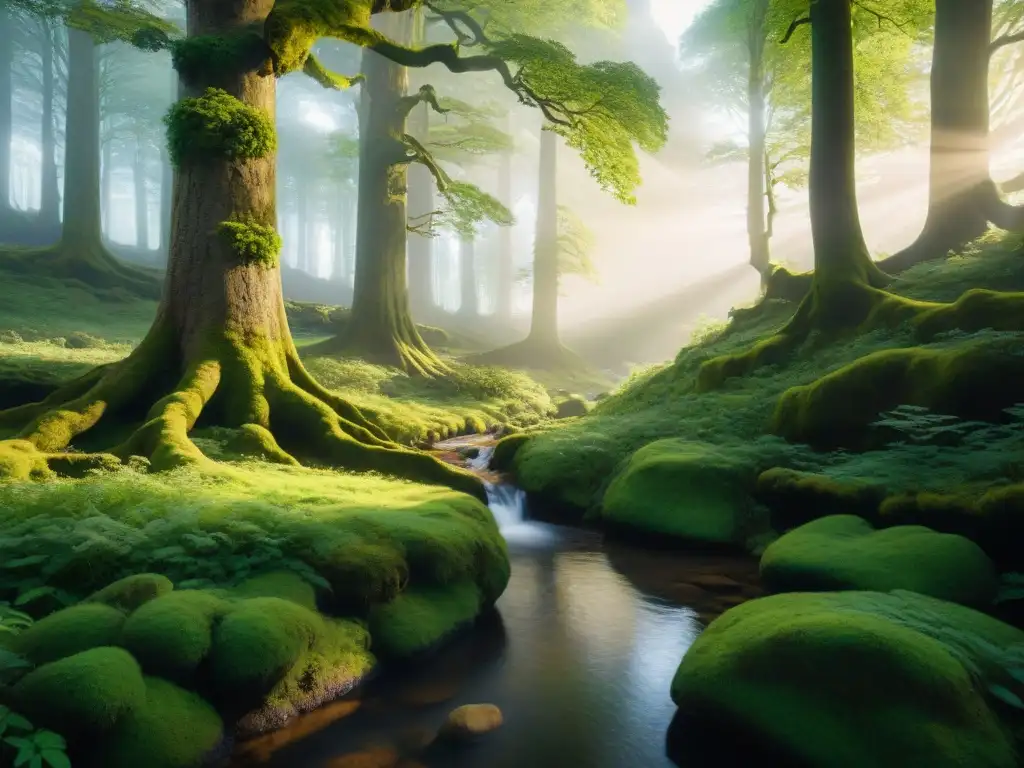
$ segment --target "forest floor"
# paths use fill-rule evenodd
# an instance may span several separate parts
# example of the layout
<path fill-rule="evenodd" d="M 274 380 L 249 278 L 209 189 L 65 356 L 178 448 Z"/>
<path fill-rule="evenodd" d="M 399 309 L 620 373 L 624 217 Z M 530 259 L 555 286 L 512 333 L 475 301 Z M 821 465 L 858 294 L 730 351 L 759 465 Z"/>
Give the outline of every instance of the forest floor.
<path fill-rule="evenodd" d="M 770 433 L 782 393 L 814 383 L 859 361 L 884 362 L 883 350 L 945 351 L 971 349 L 1002 361 L 1019 359 L 1024 333 L 987 330 L 941 334 L 923 344 L 909 325 L 826 339 L 816 333 L 786 361 L 730 380 L 714 391 L 697 392 L 697 373 L 705 360 L 746 350 L 782 327 L 794 313 L 794 304 L 778 301 L 708 329 L 670 363 L 637 372 L 583 419 L 555 422 L 536 435 L 511 437 L 505 459 L 514 469 L 518 484 L 531 495 L 535 506 L 569 520 L 592 519 L 648 533 L 744 545 L 757 552 L 773 534 L 762 525 L 767 506 L 818 506 L 807 517 L 825 514 L 841 495 L 839 508 L 877 512 L 880 499 L 900 494 L 943 493 L 968 498 L 1024 480 L 1024 410 L 1010 400 L 1001 419 L 981 421 L 944 415 L 899 398 L 897 381 L 876 366 L 865 365 L 859 380 L 845 376 L 846 398 L 833 402 L 828 414 L 811 392 L 804 409 L 820 416 L 826 437 L 830 419 L 843 426 L 847 412 L 868 417 L 859 434 L 865 444 L 810 447 Z M 1024 292 L 1024 241 L 1019 237 L 993 232 L 951 259 L 922 264 L 898 277 L 889 289 L 900 295 L 924 301 L 951 302 L 971 288 Z M 809 473 L 761 477 L 763 472 L 776 466 Z M 708 509 L 707 515 L 682 513 L 680 497 L 687 496 L 686 506 Z M 896 399 L 874 415 L 868 412 L 873 404 L 886 402 L 888 388 Z M 985 394 L 966 392 L 964 398 L 985 399 Z M 728 518 L 726 522 L 706 519 L 721 514 Z M 731 512 L 721 512 L 723 499 Z"/>

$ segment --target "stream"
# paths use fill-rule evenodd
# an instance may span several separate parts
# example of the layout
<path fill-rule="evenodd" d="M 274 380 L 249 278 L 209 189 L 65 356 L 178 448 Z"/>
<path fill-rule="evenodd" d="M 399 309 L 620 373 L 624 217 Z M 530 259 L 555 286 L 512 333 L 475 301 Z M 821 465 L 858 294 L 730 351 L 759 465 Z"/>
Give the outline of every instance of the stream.
<path fill-rule="evenodd" d="M 757 562 L 749 558 L 646 550 L 606 540 L 597 532 L 530 521 L 522 492 L 509 485 L 488 485 L 489 505 L 508 544 L 512 568 L 509 586 L 495 607 L 476 626 L 413 668 L 393 669 L 354 695 L 302 717 L 284 729 L 241 745 L 232 764 L 300 768 L 658 768 L 674 766 L 665 753 L 665 736 L 675 710 L 667 692 L 678 663 L 705 623 L 731 606 L 757 595 Z M 505 715 L 502 727 L 473 744 L 424 750 L 452 708 L 467 703 L 495 703 Z M 466 464 L 477 471 L 486 466 L 488 448 Z"/>

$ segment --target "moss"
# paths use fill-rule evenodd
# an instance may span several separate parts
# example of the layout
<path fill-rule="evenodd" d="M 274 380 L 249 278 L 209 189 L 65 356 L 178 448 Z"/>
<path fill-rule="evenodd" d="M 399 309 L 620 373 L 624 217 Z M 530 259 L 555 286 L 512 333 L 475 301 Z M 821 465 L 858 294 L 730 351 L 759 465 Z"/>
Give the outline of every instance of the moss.
<path fill-rule="evenodd" d="M 13 649 L 34 663 L 41 664 L 54 661 L 99 646 L 117 645 L 125 619 L 125 614 L 113 607 L 97 603 L 76 605 L 57 612 L 39 621 L 16 637 L 12 644 Z"/>
<path fill-rule="evenodd" d="M 34 725 L 52 729 L 69 738 L 95 735 L 112 728 L 124 717 L 142 706 L 145 699 L 145 688 L 140 667 L 129 653 L 119 648 L 97 647 L 41 666 L 22 678 L 11 690 L 11 696 L 18 710 L 31 720 Z"/>
<path fill-rule="evenodd" d="M 0 480 L 19 481 L 33 481 L 53 478 L 55 474 L 49 467 L 46 454 L 42 453 L 31 443 L 25 440 L 1 440 L 0 445 Z"/>
<path fill-rule="evenodd" d="M 827 515 L 856 515 L 873 520 L 877 519 L 879 506 L 885 494 L 884 489 L 865 481 L 853 480 L 843 482 L 824 475 L 777 467 L 762 472 L 758 477 L 755 490 L 755 498 L 771 510 L 771 524 L 774 529 L 782 531 Z"/>
<path fill-rule="evenodd" d="M 1003 650 L 1024 643 L 1024 633 L 970 609 L 912 593 L 843 592 L 822 594 L 785 594 L 752 601 L 728 611 L 705 630 L 687 652 L 672 682 L 671 693 L 684 719 L 676 759 L 686 761 L 689 749 L 698 749 L 702 733 L 730 734 L 728 741 L 718 743 L 717 758 L 729 764 L 752 764 L 771 754 L 774 764 L 860 768 L 864 766 L 983 766 L 1009 768 L 1017 764 L 1012 737 L 998 716 L 995 700 L 977 680 L 1001 685 L 1011 676 L 1001 670 Z"/>
<path fill-rule="evenodd" d="M 276 133 L 271 117 L 258 109 L 249 106 L 221 89 L 208 88 L 202 96 L 183 99 L 172 106 L 165 119 L 167 126 L 168 146 L 172 162 L 177 166 L 189 163 L 199 163 L 213 159 L 244 160 L 265 157 L 276 150 Z"/>
<path fill-rule="evenodd" d="M 145 573 L 126 577 L 115 582 L 94 593 L 84 600 L 85 603 L 102 603 L 130 613 L 148 602 L 171 592 L 174 587 L 172 582 L 166 577 L 159 574 Z"/>
<path fill-rule="evenodd" d="M 234 436 L 225 446 L 227 450 L 240 456 L 253 456 L 263 460 L 285 465 L 298 466 L 298 461 L 279 446 L 272 433 L 262 426 L 255 424 L 245 424 L 237 430 Z"/>
<path fill-rule="evenodd" d="M 171 46 L 172 63 L 176 71 L 186 83 L 195 84 L 210 80 L 216 76 L 222 77 L 228 73 L 244 71 L 258 64 L 266 54 L 265 44 L 257 30 L 246 30 L 237 34 L 188 36 L 174 41 Z"/>
<path fill-rule="evenodd" d="M 219 232 L 227 241 L 241 264 L 258 266 L 264 269 L 273 269 L 277 267 L 282 246 L 282 240 L 274 226 L 261 224 L 254 221 L 224 221 L 219 226 Z"/>
<path fill-rule="evenodd" d="M 95 764 L 104 768 L 194 768 L 203 764 L 205 759 L 220 743 L 223 737 L 223 724 L 215 709 L 195 693 L 180 688 L 171 683 L 156 677 L 146 677 L 144 681 L 143 698 L 141 705 L 121 719 L 100 745 Z"/>
<path fill-rule="evenodd" d="M 312 2 L 305 0 L 282 0 L 276 3 L 265 24 L 264 37 L 273 54 L 274 73 L 279 76 L 302 69 L 314 44 L 323 37 L 332 36 L 360 45 L 366 45 L 379 37 L 370 26 L 371 3 L 367 0 L 319 0 Z"/>
<path fill-rule="evenodd" d="M 1019 401 L 1022 395 L 1017 384 L 1024 376 L 1024 357 L 1008 353 L 1007 341 L 968 343 L 950 349 L 917 347 L 885 350 L 868 355 L 807 385 L 790 388 L 778 402 L 772 421 L 772 431 L 792 441 L 805 442 L 820 448 L 866 448 L 885 440 L 885 433 L 874 433 L 868 428 L 884 412 L 904 404 L 922 406 L 940 413 L 972 419 L 999 421 L 1005 418 L 1004 409 Z"/>
<path fill-rule="evenodd" d="M 586 400 L 577 395 L 573 395 L 568 398 L 560 402 L 556 406 L 556 418 L 560 419 L 584 416 L 590 411 Z"/>
<path fill-rule="evenodd" d="M 374 652 L 382 656 L 405 658 L 431 649 L 456 630 L 472 622 L 480 612 L 482 604 L 480 590 L 472 583 L 463 582 L 444 587 L 411 589 L 403 593 L 390 602 L 377 607 L 371 615 L 370 626 Z"/>
<path fill-rule="evenodd" d="M 195 590 L 178 590 L 148 602 L 130 616 L 124 627 L 120 643 L 133 653 L 147 673 L 160 675 L 173 680 L 190 680 L 201 663 L 211 650 L 213 625 L 216 619 L 228 609 L 228 603 L 218 596 Z"/>
<path fill-rule="evenodd" d="M 696 542 L 720 544 L 742 544 L 758 524 L 751 519 L 752 500 L 750 494 L 756 474 L 753 467 L 726 455 L 710 445 L 673 439 L 657 441 L 637 451 L 610 483 L 602 505 L 601 518 L 611 524 L 649 533 L 666 535 Z"/>
<path fill-rule="evenodd" d="M 998 582 L 992 562 L 976 544 L 961 536 L 939 533 L 922 526 L 899 526 L 877 531 L 864 519 L 851 515 L 832 515 L 806 524 L 786 534 L 768 546 L 761 559 L 760 572 L 764 584 L 773 591 L 871 590 L 884 592 L 896 589 L 905 589 L 950 601 L 981 608 L 991 605 L 996 595 Z"/>
<path fill-rule="evenodd" d="M 314 587 L 308 582 L 293 572 L 285 571 L 277 571 L 251 578 L 244 581 L 232 589 L 233 594 L 242 598 L 265 597 L 272 597 L 288 600 L 310 610 L 316 610 L 317 606 L 316 593 Z"/>

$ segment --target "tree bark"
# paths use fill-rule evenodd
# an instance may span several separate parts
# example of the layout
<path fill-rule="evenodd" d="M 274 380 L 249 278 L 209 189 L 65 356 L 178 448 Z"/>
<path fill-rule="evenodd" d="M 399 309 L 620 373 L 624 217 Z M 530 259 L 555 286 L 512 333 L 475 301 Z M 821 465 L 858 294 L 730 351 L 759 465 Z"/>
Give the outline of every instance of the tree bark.
<path fill-rule="evenodd" d="M 460 237 L 460 272 L 461 298 L 459 314 L 467 318 L 477 318 L 479 314 L 479 307 L 476 262 L 475 239 L 474 235 Z"/>
<path fill-rule="evenodd" d="M 766 169 L 765 165 L 766 137 L 765 113 L 766 107 L 764 57 L 768 0 L 754 0 L 748 21 L 748 134 L 749 140 L 747 226 L 751 265 L 761 276 L 763 286 L 770 273 L 769 233 L 766 226 L 765 195 Z"/>
<path fill-rule="evenodd" d="M 146 181 L 146 157 L 144 145 L 137 140 L 136 143 L 133 167 L 134 201 L 136 241 L 136 246 L 141 252 L 149 251 L 149 214 L 148 195 Z"/>
<path fill-rule="evenodd" d="M 92 38 L 84 31 L 68 28 L 68 93 L 66 122 L 64 199 L 63 206 L 63 243 L 79 247 L 99 247 L 101 243 L 99 101 L 98 71 L 95 48 Z"/>
<path fill-rule="evenodd" d="M 362 91 L 358 180 L 357 234 L 354 289 L 350 320 L 339 342 L 343 347 L 373 360 L 398 367 L 416 375 L 431 376 L 443 373 L 448 369 L 422 340 L 412 318 L 407 287 L 407 159 L 405 146 L 400 139 L 405 134 L 408 109 L 401 101 L 408 91 L 408 74 L 406 69 L 371 51 L 364 49 L 362 70 L 367 77 Z M 410 19 L 387 13 L 385 18 L 386 34 L 397 40 L 408 39 Z"/>
<path fill-rule="evenodd" d="M 514 284 L 515 279 L 514 270 L 513 227 L 499 227 L 498 232 L 496 317 L 502 323 L 507 324 L 511 321 Z M 498 191 L 499 199 L 510 211 L 513 207 L 513 173 L 512 169 L 513 157 L 512 151 L 502 152 L 499 158 L 498 179 Z M 511 134 L 513 127 L 511 111 L 506 119 L 506 131 Z"/>
<path fill-rule="evenodd" d="M 0 2 L 0 214 L 10 211 L 10 189 L 12 126 L 13 120 L 12 97 L 12 76 L 14 50 L 13 33 L 14 24 L 10 10 Z"/>
<path fill-rule="evenodd" d="M 560 349 L 558 326 L 558 284 L 557 161 L 558 140 L 556 133 L 542 129 L 540 143 L 537 221 L 535 238 L 533 277 L 533 306 L 530 332 L 526 343 L 545 349 Z"/>
<path fill-rule="evenodd" d="M 426 319 L 434 308 L 433 287 L 433 238 L 413 232 L 408 235 L 408 277 L 411 308 L 414 318 Z M 434 180 L 427 168 L 419 164 L 413 164 L 408 171 L 408 215 L 414 226 L 429 223 L 426 217 L 435 209 Z M 429 132 L 429 106 L 424 102 L 415 109 L 410 117 L 409 124 L 410 133 L 421 141 L 425 141 Z"/>
<path fill-rule="evenodd" d="M 928 213 L 921 234 L 910 247 L 878 263 L 883 270 L 895 272 L 927 259 L 940 257 L 982 234 L 988 229 L 992 201 L 996 193 L 989 172 L 989 48 L 992 20 L 992 0 L 937 0 L 932 65 L 930 77 L 931 111 L 931 136 Z"/>
<path fill-rule="evenodd" d="M 47 232 L 58 233 L 60 229 L 60 205 L 56 159 L 56 148 L 54 120 L 55 81 L 54 70 L 54 37 L 55 31 L 47 18 L 41 18 L 40 22 L 44 35 L 41 60 L 42 78 L 41 155 L 41 193 L 40 224 Z"/>
<path fill-rule="evenodd" d="M 321 387 L 302 366 L 290 334 L 283 301 L 279 267 L 241 261 L 229 238 L 217 232 L 224 221 L 240 221 L 271 227 L 275 224 L 275 155 L 270 153 L 258 158 L 208 157 L 197 163 L 185 160 L 175 175 L 170 254 L 163 295 L 154 324 L 144 341 L 124 361 L 95 369 L 42 402 L 0 413 L 0 427 L 17 426 L 22 451 L 33 450 L 47 462 L 69 462 L 62 450 L 105 417 L 144 413 L 155 398 L 170 391 L 150 407 L 143 426 L 112 452 L 114 457 L 147 456 L 155 470 L 210 462 L 187 436 L 201 415 L 244 436 L 249 449 L 279 463 L 296 464 L 299 457 L 358 470 L 388 471 L 421 481 L 447 485 L 485 498 L 481 481 L 444 463 L 433 456 L 400 448 L 348 402 Z M 187 0 L 188 36 L 238 34 L 265 19 L 275 0 Z M 190 82 L 183 95 L 198 96 L 208 87 L 218 87 L 251 108 L 274 114 L 276 81 L 255 69 L 207 73 L 201 82 Z"/>
<path fill-rule="evenodd" d="M 101 172 L 100 195 L 101 221 L 101 231 L 109 237 L 111 222 L 112 192 L 112 165 L 113 159 L 112 142 L 109 138 L 103 144 L 101 150 Z"/>
<path fill-rule="evenodd" d="M 296 177 L 296 216 L 297 238 L 297 267 L 306 272 L 310 271 L 310 259 L 308 247 L 308 236 L 309 232 L 308 217 L 308 194 L 307 185 L 303 178 Z"/>

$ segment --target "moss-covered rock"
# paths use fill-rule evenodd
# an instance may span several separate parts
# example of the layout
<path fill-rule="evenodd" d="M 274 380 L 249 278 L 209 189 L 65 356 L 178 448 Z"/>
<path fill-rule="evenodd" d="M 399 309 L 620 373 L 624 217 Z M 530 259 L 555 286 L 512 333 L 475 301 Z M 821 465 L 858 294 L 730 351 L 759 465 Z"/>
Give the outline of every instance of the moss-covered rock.
<path fill-rule="evenodd" d="M 556 418 L 559 419 L 578 417 L 586 415 L 589 411 L 588 405 L 585 399 L 578 395 L 572 395 L 556 404 Z"/>
<path fill-rule="evenodd" d="M 474 583 L 465 582 L 442 587 L 413 589 L 402 593 L 393 600 L 376 608 L 371 615 L 370 626 L 374 652 L 383 656 L 404 658 L 429 650 L 455 631 L 471 623 L 480 612 L 482 601 L 480 590 Z"/>
<path fill-rule="evenodd" d="M 172 592 L 148 602 L 131 615 L 125 624 L 120 643 L 134 654 L 146 672 L 180 681 L 189 680 L 212 647 L 212 628 L 216 618 L 225 612 L 229 605 L 223 598 L 206 592 L 194 590 L 182 590 Z"/>
<path fill-rule="evenodd" d="M 195 768 L 203 764 L 204 758 L 216 748 L 223 738 L 223 724 L 215 709 L 196 693 L 182 689 L 167 681 L 154 677 L 145 677 L 141 704 L 119 720 L 116 726 L 102 742 L 94 765 L 107 768 Z"/>
<path fill-rule="evenodd" d="M 12 689 L 11 696 L 17 710 L 30 719 L 34 725 L 51 729 L 69 738 L 94 736 L 115 726 L 121 718 L 141 707 L 145 699 L 145 688 L 140 667 L 128 652 L 120 648 L 98 647 L 42 665 L 21 679 Z"/>
<path fill-rule="evenodd" d="M 751 491 L 755 475 L 753 467 L 730 457 L 709 445 L 676 439 L 655 441 L 636 451 L 609 485 L 603 500 L 601 518 L 613 525 L 654 534 L 661 534 L 695 542 L 715 544 L 741 544 L 767 522 L 753 519 Z"/>
<path fill-rule="evenodd" d="M 885 591 L 904 589 L 971 606 L 984 607 L 990 605 L 996 596 L 998 581 L 992 562 L 976 544 L 961 536 L 939 533 L 922 526 L 899 526 L 877 531 L 864 519 L 851 515 L 832 515 L 806 524 L 789 532 L 768 546 L 761 559 L 760 572 L 764 584 L 773 591 L 826 591 L 843 589 Z"/>
<path fill-rule="evenodd" d="M 313 586 L 297 574 L 290 571 L 276 571 L 250 578 L 233 588 L 231 592 L 241 598 L 274 597 L 291 601 L 310 610 L 317 610 L 316 592 Z"/>
<path fill-rule="evenodd" d="M 1003 652 L 1024 643 L 1024 633 L 969 608 L 900 590 L 894 593 L 852 592 L 778 595 L 745 603 L 716 619 L 687 652 L 672 682 L 671 693 L 684 724 L 673 750 L 678 760 L 692 755 L 697 766 L 707 733 L 730 736 L 714 745 L 717 764 L 753 764 L 771 758 L 771 764 L 820 768 L 898 768 L 902 766 L 1011 768 L 1018 764 L 1011 732 L 1001 719 L 995 697 L 988 695 L 985 685 L 1018 685 L 1003 671 Z"/>
<path fill-rule="evenodd" d="M 755 489 L 755 498 L 769 508 L 771 524 L 775 530 L 783 531 L 828 515 L 852 514 L 872 520 L 877 519 L 878 508 L 885 495 L 884 489 L 866 482 L 854 481 L 841 482 L 824 475 L 778 467 L 763 471 L 758 477 Z"/>
<path fill-rule="evenodd" d="M 524 433 L 514 433 L 503 437 L 495 446 L 489 462 L 489 468 L 499 471 L 507 471 L 512 469 L 515 456 L 518 450 L 530 440 L 532 435 Z"/>
<path fill-rule="evenodd" d="M 12 640 L 12 649 L 36 664 L 45 664 L 95 647 L 118 645 L 126 614 L 113 607 L 99 603 L 75 605 L 57 612 L 37 622 Z"/>
<path fill-rule="evenodd" d="M 146 603 L 173 591 L 174 586 L 170 579 L 160 574 L 145 573 L 127 577 L 114 582 L 92 594 L 82 602 L 87 603 L 101 603 L 129 613 L 137 609 Z"/>

